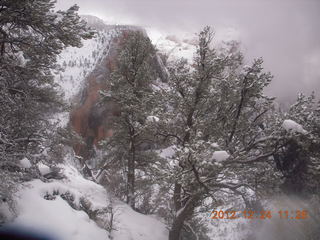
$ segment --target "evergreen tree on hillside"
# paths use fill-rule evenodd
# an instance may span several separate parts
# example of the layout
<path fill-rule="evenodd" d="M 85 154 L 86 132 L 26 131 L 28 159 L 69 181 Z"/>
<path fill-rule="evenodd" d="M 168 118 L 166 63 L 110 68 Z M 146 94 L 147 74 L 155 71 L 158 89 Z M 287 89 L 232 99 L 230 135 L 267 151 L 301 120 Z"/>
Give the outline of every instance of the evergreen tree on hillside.
<path fill-rule="evenodd" d="M 120 112 L 120 117 L 115 117 L 113 127 L 114 131 L 112 137 L 106 141 L 107 155 L 107 162 L 117 162 L 125 165 L 126 185 L 125 195 L 127 203 L 133 208 L 135 208 L 135 195 L 136 175 L 138 169 L 143 169 L 149 160 L 151 154 L 146 151 L 150 146 L 150 139 L 146 130 L 154 107 L 154 102 L 153 91 L 151 87 L 152 80 L 156 79 L 152 64 L 152 59 L 155 53 L 155 50 L 148 37 L 139 31 L 124 32 L 123 41 L 120 45 L 119 53 L 115 64 L 116 68 L 112 73 L 110 81 L 110 92 L 105 93 L 105 101 L 111 100 L 115 102 L 119 108 Z"/>
<path fill-rule="evenodd" d="M 166 139 L 167 146 L 171 144 L 174 153 L 163 168 L 165 181 L 173 183 L 171 189 L 174 214 L 169 235 L 170 240 L 180 239 L 181 233 L 186 223 L 191 220 L 195 209 L 200 206 L 202 201 L 207 198 L 211 198 L 213 203 L 218 200 L 218 193 L 222 188 L 241 196 L 248 208 L 253 207 L 253 199 L 249 198 L 248 194 L 254 187 L 252 180 L 259 169 L 273 168 L 268 163 L 268 159 L 275 151 L 274 140 L 270 130 L 266 123 L 266 113 L 272 109 L 272 99 L 265 96 L 262 89 L 270 83 L 272 76 L 268 73 L 263 73 L 262 60 L 255 60 L 251 66 L 244 66 L 242 55 L 232 47 L 219 52 L 211 47 L 213 34 L 209 27 L 199 33 L 199 41 L 193 64 L 191 66 L 183 59 L 170 66 L 170 78 L 168 82 L 168 88 L 162 91 L 163 98 L 161 116 L 156 133 Z"/>
<path fill-rule="evenodd" d="M 65 11 L 54 11 L 56 1 L 50 0 L 27 0 L 23 1 L 13 0 L 2 0 L 0 4 L 0 101 L 0 159 L 1 177 L 0 192 L 4 193 L 11 185 L 9 176 L 17 175 L 17 182 L 20 178 L 18 161 L 26 157 L 34 164 L 35 158 L 42 150 L 41 144 L 46 138 L 48 131 L 48 114 L 60 105 L 60 99 L 56 92 L 51 71 L 56 68 L 56 57 L 63 49 L 69 46 L 82 47 L 81 39 L 93 38 L 93 32 L 87 28 L 85 22 L 81 21 L 77 14 L 78 6 L 74 5 Z"/>

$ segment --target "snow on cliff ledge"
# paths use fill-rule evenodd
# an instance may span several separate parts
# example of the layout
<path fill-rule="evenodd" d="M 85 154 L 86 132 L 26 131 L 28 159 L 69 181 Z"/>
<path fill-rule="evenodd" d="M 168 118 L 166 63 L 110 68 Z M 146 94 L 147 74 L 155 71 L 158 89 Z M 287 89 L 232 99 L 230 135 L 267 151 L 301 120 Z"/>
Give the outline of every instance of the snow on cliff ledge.
<path fill-rule="evenodd" d="M 299 124 L 292 120 L 288 119 L 286 121 L 285 119 L 282 125 L 283 128 L 288 132 L 299 133 L 306 134 L 307 132 L 307 131 L 303 129 L 302 125 Z"/>

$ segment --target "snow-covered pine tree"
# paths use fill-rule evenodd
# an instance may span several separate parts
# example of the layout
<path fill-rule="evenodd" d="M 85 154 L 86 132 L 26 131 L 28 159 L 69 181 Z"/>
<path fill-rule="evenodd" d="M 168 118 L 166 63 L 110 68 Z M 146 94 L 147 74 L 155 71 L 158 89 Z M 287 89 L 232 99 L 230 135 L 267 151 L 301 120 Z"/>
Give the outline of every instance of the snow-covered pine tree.
<path fill-rule="evenodd" d="M 77 14 L 78 7 L 74 5 L 65 11 L 54 11 L 55 1 L 51 0 L 27 0 L 23 1 L 13 0 L 5 0 L 0 2 L 0 106 L 0 162 L 1 174 L 0 192 L 5 194 L 13 182 L 17 183 L 23 178 L 19 172 L 20 166 L 17 162 L 26 157 L 33 163 L 35 154 L 41 153 L 41 144 L 46 138 L 48 131 L 48 114 L 62 103 L 56 92 L 51 72 L 56 66 L 56 57 L 67 46 L 81 47 L 81 39 L 93 38 L 93 33 L 80 18 Z M 2 198 L 9 198 L 8 194 Z M 13 176 L 17 177 L 12 181 Z"/>
<path fill-rule="evenodd" d="M 155 80 L 155 73 L 152 64 L 152 59 L 155 53 L 155 50 L 148 37 L 141 31 L 124 31 L 123 41 L 119 47 L 119 51 L 115 66 L 115 70 L 112 72 L 110 82 L 107 83 L 110 85 L 110 92 L 104 93 L 105 97 L 105 101 L 112 101 L 116 104 L 120 111 L 120 116 L 116 117 L 113 122 L 113 136 L 106 140 L 105 145 L 107 153 L 107 161 L 102 166 L 110 164 L 110 162 L 117 162 L 125 166 L 126 195 L 126 202 L 133 208 L 135 208 L 136 180 L 137 169 L 142 169 L 147 165 L 150 160 L 152 152 L 147 151 L 152 141 L 147 132 L 149 118 L 152 114 L 154 103 L 153 91 L 151 87 L 152 80 Z"/>
<path fill-rule="evenodd" d="M 250 201 L 247 196 L 250 189 L 252 175 L 257 170 L 253 166 L 264 160 L 263 166 L 267 167 L 268 157 L 274 153 L 273 138 L 269 137 L 269 133 L 264 121 L 265 114 L 272 106 L 272 98 L 265 97 L 262 91 L 271 81 L 272 75 L 263 72 L 261 59 L 255 60 L 251 66 L 244 66 L 242 54 L 233 49 L 218 51 L 211 47 L 213 32 L 208 27 L 199 33 L 199 41 L 193 64 L 191 66 L 184 60 L 179 61 L 169 67 L 170 75 L 167 88 L 163 90 L 161 118 L 158 124 L 157 134 L 163 137 L 174 152 L 171 157 L 167 157 L 168 163 L 163 167 L 165 182 L 171 182 L 173 187 L 170 191 L 172 195 L 174 214 L 169 235 L 170 240 L 180 239 L 182 229 L 186 221 L 190 220 L 195 210 L 205 198 L 211 198 L 213 203 L 219 198 L 215 193 L 222 189 L 226 189 L 243 197 L 245 204 L 250 205 Z"/>

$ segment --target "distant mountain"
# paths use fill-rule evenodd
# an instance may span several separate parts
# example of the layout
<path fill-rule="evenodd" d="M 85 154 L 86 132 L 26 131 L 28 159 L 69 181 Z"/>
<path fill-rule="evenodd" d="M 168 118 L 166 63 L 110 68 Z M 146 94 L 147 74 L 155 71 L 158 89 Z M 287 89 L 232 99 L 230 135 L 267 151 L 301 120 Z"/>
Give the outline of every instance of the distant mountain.
<path fill-rule="evenodd" d="M 81 18 L 85 20 L 87 22 L 88 26 L 100 31 L 105 29 L 107 28 L 107 24 L 101 19 L 95 16 L 91 15 L 81 15 Z"/>

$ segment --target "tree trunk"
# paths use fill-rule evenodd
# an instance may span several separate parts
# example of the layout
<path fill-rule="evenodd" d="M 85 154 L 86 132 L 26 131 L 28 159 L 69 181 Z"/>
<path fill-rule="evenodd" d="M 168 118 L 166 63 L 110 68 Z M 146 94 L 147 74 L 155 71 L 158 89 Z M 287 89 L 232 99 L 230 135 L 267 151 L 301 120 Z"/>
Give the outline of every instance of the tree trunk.
<path fill-rule="evenodd" d="M 169 240 L 180 240 L 181 231 L 183 227 L 185 220 L 192 216 L 194 209 L 199 198 L 199 196 L 193 196 L 188 199 L 188 200 L 181 208 L 177 210 L 177 212 L 172 224 L 171 228 L 169 232 Z"/>
<path fill-rule="evenodd" d="M 176 210 L 176 211 L 180 209 L 181 209 L 182 205 L 181 207 L 181 193 L 182 187 L 181 189 L 181 184 L 177 183 L 175 183 L 174 190 L 174 194 L 173 198 L 174 202 L 174 206 Z"/>
<path fill-rule="evenodd" d="M 127 183 L 127 202 L 134 210 L 135 208 L 135 199 L 134 194 L 135 196 L 135 149 L 134 144 L 135 143 L 131 142 L 130 155 L 128 160 L 128 164 Z"/>

